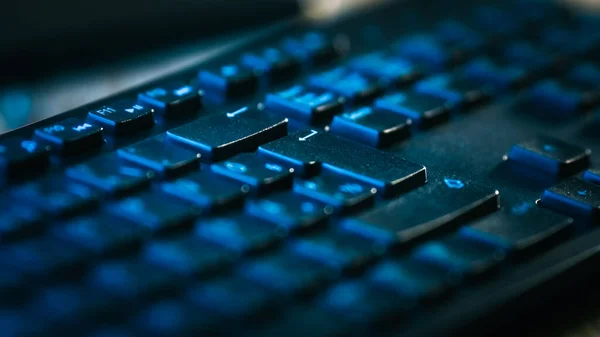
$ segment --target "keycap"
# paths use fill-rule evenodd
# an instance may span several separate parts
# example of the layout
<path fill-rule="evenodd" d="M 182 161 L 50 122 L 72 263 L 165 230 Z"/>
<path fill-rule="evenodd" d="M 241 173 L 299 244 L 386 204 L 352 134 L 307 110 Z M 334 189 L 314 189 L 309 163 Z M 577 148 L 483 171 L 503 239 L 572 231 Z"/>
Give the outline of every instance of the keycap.
<path fill-rule="evenodd" d="M 309 80 L 311 87 L 318 90 L 330 91 L 344 97 L 352 103 L 367 103 L 371 101 L 382 93 L 383 89 L 379 83 L 364 76 L 357 72 L 355 72 L 343 67 L 338 67 L 330 70 L 311 76 Z"/>
<path fill-rule="evenodd" d="M 154 109 L 144 103 L 144 105 L 128 100 L 120 100 L 93 110 L 88 111 L 88 119 L 101 126 L 105 132 L 109 132 L 118 135 L 131 135 L 143 130 L 150 128 L 154 125 Z"/>
<path fill-rule="evenodd" d="M 449 119 L 450 113 L 454 108 L 454 104 L 446 99 L 420 94 L 413 91 L 407 91 L 403 92 L 394 92 L 380 98 L 375 101 L 375 108 L 395 113 L 405 117 L 411 120 L 411 122 L 422 128 L 428 128 L 440 123 L 445 122 Z"/>
<path fill-rule="evenodd" d="M 151 191 L 132 197 L 127 198 L 107 206 L 107 211 L 111 214 L 117 217 L 132 221 L 142 227 L 150 230 L 155 233 L 161 233 L 165 231 L 176 230 L 190 226 L 197 214 L 197 211 L 194 206 L 177 200 L 159 191 Z"/>
<path fill-rule="evenodd" d="M 600 184 L 600 170 L 596 168 L 591 168 L 584 172 L 583 178 L 585 181 L 596 184 Z"/>
<path fill-rule="evenodd" d="M 473 83 L 463 76 L 457 75 L 442 74 L 430 77 L 420 81 L 415 84 L 415 90 L 420 93 L 429 95 L 447 100 L 462 108 L 468 108 L 486 101 L 489 99 L 491 94 L 488 88 Z"/>
<path fill-rule="evenodd" d="M 436 25 L 436 36 L 439 42 L 447 48 L 450 47 L 461 50 L 465 54 L 471 54 L 476 51 L 480 50 L 484 47 L 486 42 L 481 33 L 459 21 L 450 19 L 444 19 Z"/>
<path fill-rule="evenodd" d="M 411 83 L 421 76 L 420 71 L 410 62 L 404 59 L 390 55 L 387 55 L 383 52 L 374 52 L 357 57 L 349 61 L 348 65 L 351 69 L 371 78 L 382 81 L 391 86 L 402 86 Z"/>
<path fill-rule="evenodd" d="M 592 151 L 565 142 L 561 140 L 545 136 L 541 136 L 526 141 L 513 146 L 508 154 L 508 159 L 517 163 L 555 175 L 563 176 L 572 174 L 585 168 L 589 165 L 589 157 Z"/>
<path fill-rule="evenodd" d="M 68 221 L 58 226 L 53 228 L 52 232 L 55 237 L 59 238 L 68 244 L 72 244 L 97 256 L 111 256 L 135 251 L 146 237 L 146 232 L 136 225 L 105 214 L 93 214 L 95 215 L 82 217 Z"/>
<path fill-rule="evenodd" d="M 487 5 L 481 5 L 473 8 L 474 23 L 484 32 L 493 36 L 505 37 L 510 36 L 518 32 L 521 22 L 515 19 L 514 16 L 505 11 L 495 7 Z"/>
<path fill-rule="evenodd" d="M 196 113 L 202 105 L 202 96 L 200 91 L 193 86 L 183 83 L 168 83 L 164 85 L 151 88 L 143 92 L 138 95 L 138 101 L 139 105 L 150 105 L 157 113 L 166 118 L 172 119 Z"/>
<path fill-rule="evenodd" d="M 333 212 L 332 207 L 291 192 L 279 192 L 260 199 L 252 200 L 248 200 L 246 204 L 246 212 L 258 218 L 263 219 L 279 226 L 284 234 L 288 231 L 296 231 L 319 226 L 324 224 L 327 219 Z"/>
<path fill-rule="evenodd" d="M 145 260 L 149 263 L 182 275 L 193 276 L 205 275 L 226 266 L 238 255 L 226 249 L 198 237 L 184 235 L 166 239 L 153 241 L 146 246 L 143 253 Z"/>
<path fill-rule="evenodd" d="M 16 240 L 33 235 L 39 232 L 43 229 L 42 222 L 43 214 L 33 206 L 17 203 L 13 203 L 7 198 L 5 199 L 0 199 L 0 228 L 0 242 L 4 242 Z"/>
<path fill-rule="evenodd" d="M 301 85 L 296 85 L 280 92 L 271 93 L 266 96 L 265 105 L 268 110 L 281 115 L 287 117 L 303 122 L 314 124 L 321 122 L 327 122 L 336 114 L 342 111 L 346 99 L 329 91 L 323 92 L 318 92 L 312 91 Z"/>
<path fill-rule="evenodd" d="M 242 57 L 241 62 L 244 66 L 267 74 L 270 83 L 278 83 L 295 77 L 301 71 L 301 63 L 297 58 L 283 52 L 279 49 L 270 47 L 256 53 L 245 53 Z"/>
<path fill-rule="evenodd" d="M 241 204 L 249 189 L 247 186 L 229 181 L 209 172 L 196 172 L 171 182 L 164 182 L 161 186 L 163 192 L 173 197 L 192 203 L 205 210 L 212 211 L 222 209 L 226 207 L 234 207 Z"/>
<path fill-rule="evenodd" d="M 295 169 L 295 173 L 302 175 L 313 174 L 322 167 L 326 169 L 361 181 L 374 186 L 386 197 L 393 196 L 423 184 L 426 180 L 425 167 L 405 160 L 399 157 L 381 152 L 367 146 L 352 142 L 314 130 L 307 130 L 294 133 L 278 140 L 259 147 L 258 154 L 288 163 Z"/>
<path fill-rule="evenodd" d="M 525 68 L 511 64 L 507 65 L 499 64 L 495 61 L 487 57 L 479 57 L 464 65 L 462 70 L 463 70 L 465 78 L 475 84 L 482 86 L 491 86 L 495 91 L 499 91 L 522 87 L 529 80 L 527 71 Z"/>
<path fill-rule="evenodd" d="M 548 79 L 538 83 L 531 88 L 528 93 L 528 100 L 530 104 L 534 106 L 536 110 L 552 116 L 560 116 L 571 115 L 578 112 L 587 110 L 597 104 L 600 100 L 597 95 L 587 93 L 576 88 L 572 88 L 556 80 Z"/>
<path fill-rule="evenodd" d="M 47 176 L 45 178 L 18 186 L 11 191 L 11 196 L 17 201 L 26 205 L 32 206 L 54 216 L 68 216 L 88 210 L 94 207 L 98 201 L 98 194 L 86 186 L 65 179 L 59 176 Z"/>
<path fill-rule="evenodd" d="M 499 192 L 491 188 L 479 185 L 472 182 L 455 177 L 448 177 L 431 181 L 425 185 L 399 198 L 356 217 L 343 220 L 342 227 L 347 230 L 385 244 L 406 244 L 426 238 L 431 235 L 448 230 L 457 225 L 497 210 L 499 205 Z M 405 212 L 408 208 L 411 212 Z"/>
<path fill-rule="evenodd" d="M 211 165 L 211 170 L 215 173 L 227 178 L 250 186 L 250 189 L 259 194 L 263 194 L 271 191 L 292 188 L 293 169 L 288 168 L 278 164 L 267 161 L 253 154 L 246 153 L 235 156 L 224 162 L 215 163 Z"/>
<path fill-rule="evenodd" d="M 199 164 L 200 153 L 177 147 L 163 141 L 164 136 L 159 136 L 144 140 L 140 142 L 118 150 L 117 153 L 121 158 L 133 164 L 144 167 L 166 177 L 174 177 L 194 169 L 198 168 Z"/>
<path fill-rule="evenodd" d="M 336 273 L 324 265 L 312 260 L 304 258 L 288 250 L 284 249 L 273 254 L 248 261 L 241 265 L 237 271 L 241 277 L 256 284 L 260 285 L 279 294 L 290 296 L 310 294 L 337 277 Z"/>
<path fill-rule="evenodd" d="M 4 140 L 0 144 L 0 173 L 9 179 L 27 173 L 39 172 L 49 165 L 49 155 L 47 147 L 33 140 L 29 140 L 20 138 L 9 138 Z"/>
<path fill-rule="evenodd" d="M 346 138 L 374 147 L 385 147 L 405 139 L 410 135 L 410 128 L 412 121 L 401 115 L 381 109 L 369 107 L 365 107 L 347 112 L 339 116 L 335 116 L 330 128 L 331 132 Z"/>
<path fill-rule="evenodd" d="M 134 322 L 132 323 L 135 327 L 136 335 L 140 336 L 159 337 L 165 337 L 176 336 L 181 337 L 212 336 L 216 329 L 225 325 L 219 325 L 211 313 L 207 312 L 199 312 L 198 309 L 186 301 L 177 299 L 166 299 L 155 303 L 145 308 L 134 318 Z"/>
<path fill-rule="evenodd" d="M 575 65 L 567 72 L 566 77 L 571 85 L 572 84 L 578 88 L 586 90 L 595 91 L 600 91 L 598 88 L 600 85 L 600 65 L 595 64 L 590 62 L 583 62 Z"/>
<path fill-rule="evenodd" d="M 483 218 L 461 229 L 460 235 L 496 246 L 508 252 L 519 254 L 532 253 L 539 247 L 566 234 L 573 225 L 573 219 L 537 206 L 534 202 L 521 202 Z"/>
<path fill-rule="evenodd" d="M 575 177 L 570 177 L 558 184 L 544 191 L 541 198 L 541 205 L 546 208 L 578 218 L 587 218 L 598 223 L 598 214 L 600 211 L 600 202 L 597 197 L 600 197 L 600 187 L 590 183 L 587 183 Z"/>
<path fill-rule="evenodd" d="M 241 214 L 235 215 L 229 214 L 225 216 L 200 219 L 195 226 L 195 235 L 241 254 L 246 254 L 260 252 L 273 246 L 277 243 L 281 241 L 285 234 L 277 225 L 256 217 Z"/>
<path fill-rule="evenodd" d="M 202 161 L 219 161 L 243 152 L 251 151 L 260 145 L 287 135 L 287 119 L 257 119 L 246 116 L 254 113 L 249 108 L 243 107 L 237 110 L 222 114 L 205 117 L 171 130 L 167 132 L 167 138 L 173 142 L 195 150 L 202 154 Z"/>
<path fill-rule="evenodd" d="M 89 273 L 87 279 L 89 286 L 102 294 L 125 300 L 121 305 L 132 305 L 134 301 L 139 301 L 145 299 L 157 298 L 171 294 L 178 288 L 180 281 L 176 275 L 165 269 L 157 269 L 156 266 L 134 258 L 129 259 L 109 261 L 96 266 Z"/>
<path fill-rule="evenodd" d="M 235 64 L 227 64 L 218 68 L 209 70 L 201 70 L 198 74 L 198 82 L 200 87 L 208 93 L 221 97 L 231 98 L 245 96 L 253 93 L 259 88 L 259 81 L 258 74 L 253 70 L 242 68 Z"/>
<path fill-rule="evenodd" d="M 52 150 L 55 150 L 63 154 L 72 155 L 86 153 L 93 149 L 101 147 L 104 143 L 101 127 L 97 125 L 74 118 L 70 118 L 55 124 L 46 126 L 35 130 L 35 136 L 36 140 L 44 143 L 50 146 Z"/>
<path fill-rule="evenodd" d="M 316 32 L 309 32 L 297 37 L 287 37 L 282 43 L 283 50 L 297 57 L 312 66 L 324 65 L 329 63 L 339 57 L 340 55 L 339 51 L 334 47 L 332 41 L 322 33 Z"/>
<path fill-rule="evenodd" d="M 505 259 L 505 254 L 502 249 L 494 245 L 489 245 L 476 241 L 470 241 L 458 235 L 454 235 L 438 240 L 428 242 L 415 248 L 411 254 L 415 260 L 438 267 L 458 278 L 476 276 L 489 271 Z"/>
<path fill-rule="evenodd" d="M 76 181 L 118 196 L 124 195 L 130 192 L 138 190 L 149 185 L 150 181 L 155 175 L 153 171 L 130 165 L 121 161 L 118 156 L 111 154 L 97 157 L 93 159 L 66 169 L 66 173 L 68 177 Z"/>
<path fill-rule="evenodd" d="M 397 53 L 404 58 L 418 65 L 421 65 L 430 71 L 440 70 L 457 62 L 461 58 L 457 51 L 448 49 L 439 42 L 433 35 L 423 34 L 416 34 L 403 39 L 395 44 L 394 48 Z"/>
<path fill-rule="evenodd" d="M 294 191 L 307 197 L 333 206 L 338 212 L 350 212 L 373 206 L 377 190 L 374 187 L 357 180 L 330 173 L 323 174 L 306 180 L 296 180 L 294 186 Z"/>

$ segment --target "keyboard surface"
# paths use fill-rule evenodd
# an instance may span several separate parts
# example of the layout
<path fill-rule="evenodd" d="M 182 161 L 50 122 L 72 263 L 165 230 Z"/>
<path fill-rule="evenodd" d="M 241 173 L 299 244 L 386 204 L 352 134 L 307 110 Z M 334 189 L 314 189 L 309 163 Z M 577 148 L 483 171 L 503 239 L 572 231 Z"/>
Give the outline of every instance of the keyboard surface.
<path fill-rule="evenodd" d="M 600 18 L 579 15 L 549 3 L 517 0 L 485 3 L 470 0 L 457 7 L 441 1 L 426 5 L 412 2 L 390 4 L 324 25 L 295 20 L 275 33 L 180 72 L 0 136 L 0 336 L 447 336 L 484 319 L 510 317 L 519 309 L 496 310 L 534 296 L 533 306 L 552 298 L 544 286 L 560 284 L 570 288 L 595 273 L 592 267 L 600 257 L 600 167 L 598 163 L 600 114 Z"/>

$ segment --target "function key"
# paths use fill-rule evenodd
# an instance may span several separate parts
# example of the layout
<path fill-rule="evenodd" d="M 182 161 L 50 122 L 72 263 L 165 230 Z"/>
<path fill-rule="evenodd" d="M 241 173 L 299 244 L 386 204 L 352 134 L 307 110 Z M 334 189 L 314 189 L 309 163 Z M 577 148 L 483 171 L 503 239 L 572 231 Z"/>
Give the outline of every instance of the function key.
<path fill-rule="evenodd" d="M 166 118 L 177 118 L 186 115 L 196 113 L 202 104 L 202 99 L 201 92 L 192 86 L 182 83 L 171 83 L 160 87 L 155 87 L 139 94 L 138 99 L 140 106 L 146 104 L 151 106 L 160 114 Z"/>
<path fill-rule="evenodd" d="M 319 90 L 331 91 L 346 98 L 353 103 L 369 102 L 379 95 L 383 92 L 383 87 L 377 81 L 369 79 L 357 72 L 351 71 L 343 67 L 339 67 L 316 75 L 311 76 L 309 82 L 312 87 Z"/>
<path fill-rule="evenodd" d="M 448 120 L 450 116 L 450 112 L 455 105 L 450 101 L 445 99 L 422 94 L 412 91 L 398 92 L 387 95 L 380 98 L 375 101 L 375 107 L 385 111 L 392 112 L 404 116 L 422 128 L 428 128 Z"/>
<path fill-rule="evenodd" d="M 331 132 L 367 145 L 375 147 L 385 147 L 402 140 L 406 139 L 410 134 L 411 121 L 405 117 L 396 113 L 380 109 L 368 107 L 364 107 L 357 110 L 345 113 L 339 116 L 335 116 L 330 128 Z"/>
<path fill-rule="evenodd" d="M 310 32 L 301 36 L 288 38 L 283 41 L 282 46 L 284 50 L 313 66 L 325 65 L 338 58 L 340 54 L 334 46 L 332 41 L 322 33 L 314 32 Z"/>
<path fill-rule="evenodd" d="M 47 148 L 43 145 L 34 140 L 29 140 L 18 138 L 8 138 L 0 142 L 0 173 L 10 178 L 30 172 L 39 172 L 49 164 L 49 154 Z"/>
<path fill-rule="evenodd" d="M 373 52 L 350 60 L 348 65 L 351 69 L 369 77 L 388 83 L 393 86 L 402 86 L 410 83 L 417 79 L 421 74 L 412 63 L 400 58 L 388 55 L 383 52 Z"/>
<path fill-rule="evenodd" d="M 296 120 L 313 124 L 328 121 L 336 114 L 342 111 L 345 99 L 331 92 L 324 92 L 320 93 L 312 91 L 300 85 L 296 85 L 283 91 L 268 94 L 265 103 L 267 109 L 274 112 Z"/>
<path fill-rule="evenodd" d="M 589 164 L 589 157 L 592 151 L 549 137 L 538 137 L 513 146 L 508 155 L 508 159 L 555 175 L 569 175 L 586 168 Z"/>
<path fill-rule="evenodd" d="M 490 98 L 490 92 L 488 88 L 472 82 L 462 75 L 454 74 L 443 74 L 434 76 L 418 82 L 415 86 L 415 90 L 420 93 L 436 97 L 447 100 L 463 108 L 468 108 L 477 104 L 484 102 Z"/>
<path fill-rule="evenodd" d="M 266 73 L 271 83 L 278 83 L 292 78 L 298 74 L 301 69 L 301 65 L 298 59 L 294 57 L 284 53 L 278 49 L 274 48 L 267 48 L 258 53 L 247 53 L 242 56 L 241 62 L 243 66 L 253 69 L 256 72 L 262 72 Z"/>
<path fill-rule="evenodd" d="M 231 98 L 249 95 L 255 92 L 259 86 L 259 79 L 256 71 L 245 68 L 241 68 L 237 65 L 233 64 L 229 64 L 214 70 L 203 70 L 198 73 L 198 81 L 200 86 L 208 93 L 213 93 L 220 96 Z"/>
<path fill-rule="evenodd" d="M 61 122 L 35 130 L 35 138 L 50 145 L 52 149 L 68 155 L 81 154 L 90 151 L 90 149 L 101 147 L 104 143 L 101 127 L 97 125 L 73 118 L 71 118 Z"/>
<path fill-rule="evenodd" d="M 120 135 L 132 134 L 138 131 L 150 128 L 154 125 L 153 109 L 145 105 L 123 100 L 111 104 L 103 106 L 88 113 L 88 118 L 101 126 L 108 132 Z"/>
<path fill-rule="evenodd" d="M 600 187 L 594 184 L 585 182 L 575 177 L 571 177 L 544 192 L 541 198 L 541 206 L 562 213 L 578 218 L 590 219 L 596 223 L 600 222 Z"/>

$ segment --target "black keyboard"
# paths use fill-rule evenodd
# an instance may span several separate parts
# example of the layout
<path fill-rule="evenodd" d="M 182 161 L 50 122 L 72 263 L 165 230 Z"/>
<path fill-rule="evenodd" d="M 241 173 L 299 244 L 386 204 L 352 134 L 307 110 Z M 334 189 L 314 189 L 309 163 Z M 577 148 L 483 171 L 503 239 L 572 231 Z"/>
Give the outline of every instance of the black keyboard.
<path fill-rule="evenodd" d="M 485 330 L 543 306 L 558 293 L 570 291 L 597 269 L 600 214 L 600 169 L 595 155 L 600 149 L 598 110 L 600 99 L 600 21 L 545 2 L 501 1 L 489 5 L 474 1 L 419 4 L 415 1 L 384 5 L 324 26 L 297 20 L 258 40 L 185 70 L 0 136 L 0 336 L 441 336 L 482 326 Z"/>

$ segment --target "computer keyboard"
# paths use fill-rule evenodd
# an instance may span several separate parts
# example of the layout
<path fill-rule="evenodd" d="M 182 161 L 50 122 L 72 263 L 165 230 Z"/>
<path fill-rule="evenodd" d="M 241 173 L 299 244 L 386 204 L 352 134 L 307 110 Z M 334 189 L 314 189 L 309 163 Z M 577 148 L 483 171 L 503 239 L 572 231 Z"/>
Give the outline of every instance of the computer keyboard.
<path fill-rule="evenodd" d="M 0 196 L 0 336 L 445 336 L 465 329 L 473 333 L 481 320 L 511 321 L 521 311 L 546 305 L 558 292 L 542 291 L 549 285 L 563 285 L 563 293 L 594 274 L 600 236 L 600 171 L 597 166 L 600 95 L 600 21 L 548 3 L 520 0 L 484 4 L 478 1 L 388 4 L 323 26 L 296 20 L 276 32 L 189 69 L 0 136 L 0 175 L 3 185 Z"/>

